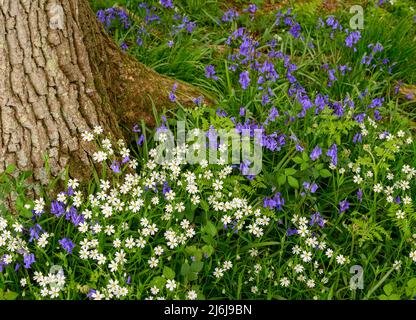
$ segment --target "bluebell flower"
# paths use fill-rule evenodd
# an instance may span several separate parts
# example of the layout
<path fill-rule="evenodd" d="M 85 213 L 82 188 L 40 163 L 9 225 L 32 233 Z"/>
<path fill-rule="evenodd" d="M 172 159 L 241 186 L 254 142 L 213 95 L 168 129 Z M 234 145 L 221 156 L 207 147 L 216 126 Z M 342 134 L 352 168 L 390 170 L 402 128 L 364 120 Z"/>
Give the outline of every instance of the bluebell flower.
<path fill-rule="evenodd" d="M 72 251 L 75 246 L 75 244 L 70 240 L 72 239 L 67 238 L 63 238 L 63 239 L 58 241 L 59 243 L 62 247 L 67 253 L 72 254 Z"/>
<path fill-rule="evenodd" d="M 218 77 L 214 74 L 216 74 L 215 67 L 213 65 L 209 65 L 205 67 L 205 77 L 209 79 L 212 79 L 216 81 L 218 80 Z"/>
<path fill-rule="evenodd" d="M 174 83 L 173 88 L 172 86 L 172 90 L 169 94 L 169 97 L 170 101 L 175 102 L 176 100 L 175 91 L 176 91 L 178 86 L 177 83 Z"/>
<path fill-rule="evenodd" d="M 317 160 L 319 158 L 322 153 L 322 149 L 318 146 L 316 146 L 312 151 L 310 155 L 310 159 L 313 161 Z"/>
<path fill-rule="evenodd" d="M 24 257 L 24 268 L 27 269 L 31 268 L 31 265 L 36 261 L 35 259 L 35 255 L 33 254 L 25 254 Z"/>
<path fill-rule="evenodd" d="M 239 79 L 239 83 L 241 84 L 243 90 L 246 90 L 250 82 L 249 72 L 247 71 L 243 71 L 240 75 Z"/>
<path fill-rule="evenodd" d="M 337 165 L 338 161 L 337 149 L 337 145 L 335 143 L 331 145 L 331 146 L 328 150 L 326 154 L 327 156 L 331 157 L 331 163 L 335 166 Z"/>
<path fill-rule="evenodd" d="M 346 200 L 344 200 L 339 202 L 339 213 L 342 213 L 349 209 L 350 205 L 350 203 Z"/>
<path fill-rule="evenodd" d="M 160 3 L 163 7 L 168 8 L 173 8 L 173 5 L 172 0 L 160 0 Z"/>

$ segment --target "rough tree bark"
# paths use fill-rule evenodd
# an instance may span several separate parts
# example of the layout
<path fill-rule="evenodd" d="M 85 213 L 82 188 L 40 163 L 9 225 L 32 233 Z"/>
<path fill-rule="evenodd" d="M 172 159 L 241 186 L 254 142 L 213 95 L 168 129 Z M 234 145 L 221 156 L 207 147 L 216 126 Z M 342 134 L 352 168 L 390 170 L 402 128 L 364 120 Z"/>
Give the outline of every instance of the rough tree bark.
<path fill-rule="evenodd" d="M 84 179 L 88 176 L 88 155 L 92 153 L 91 146 L 80 140 L 80 133 L 99 125 L 116 137 L 121 137 L 123 133 L 122 126 L 129 127 L 143 119 L 148 123 L 152 123 L 150 97 L 157 106 L 171 106 L 168 94 L 174 84 L 173 80 L 156 73 L 122 52 L 105 32 L 89 6 L 88 0 L 0 0 L 0 172 L 4 171 L 8 164 L 15 164 L 20 171 L 33 170 L 34 180 L 43 183 L 48 183 L 44 168 L 44 156 L 47 156 L 52 175 L 57 176 L 69 164 L 72 176 Z M 199 91 L 190 86 L 178 83 L 178 99 L 185 104 L 189 104 L 192 98 L 202 95 Z"/>

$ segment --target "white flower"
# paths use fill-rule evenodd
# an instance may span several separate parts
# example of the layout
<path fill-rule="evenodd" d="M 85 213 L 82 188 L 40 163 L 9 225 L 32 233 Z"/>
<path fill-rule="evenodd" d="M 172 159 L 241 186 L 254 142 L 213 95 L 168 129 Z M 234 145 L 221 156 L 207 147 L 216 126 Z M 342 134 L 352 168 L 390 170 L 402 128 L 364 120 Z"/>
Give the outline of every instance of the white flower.
<path fill-rule="evenodd" d="M 397 219 L 404 219 L 405 215 L 405 212 L 401 210 L 398 210 L 396 213 L 396 214 Z"/>
<path fill-rule="evenodd" d="M 410 252 L 409 256 L 415 263 L 416 261 L 416 250 L 415 250 L 411 252 Z"/>
<path fill-rule="evenodd" d="M 217 179 L 213 184 L 214 189 L 215 191 L 222 190 L 223 188 L 223 182 Z"/>
<path fill-rule="evenodd" d="M 154 253 L 158 256 L 162 255 L 164 251 L 162 247 L 160 246 L 158 246 L 154 248 Z"/>
<path fill-rule="evenodd" d="M 363 182 L 363 178 L 359 175 L 354 175 L 353 178 L 353 182 L 357 184 L 361 184 Z"/>
<path fill-rule="evenodd" d="M 342 265 L 346 262 L 346 258 L 342 255 L 338 255 L 336 258 L 337 263 L 341 265 Z"/>
<path fill-rule="evenodd" d="M 310 262 L 312 259 L 312 254 L 311 252 L 303 251 L 302 251 L 301 255 L 301 259 L 305 262 Z"/>
<path fill-rule="evenodd" d="M 225 261 L 223 265 L 224 270 L 227 270 L 231 269 L 233 265 L 231 261 Z"/>
<path fill-rule="evenodd" d="M 27 280 L 24 278 L 23 277 L 20 281 L 20 285 L 23 287 L 25 287 L 27 283 Z"/>
<path fill-rule="evenodd" d="M 168 290 L 173 291 L 177 286 L 176 281 L 174 280 L 167 280 L 166 287 Z"/>
<path fill-rule="evenodd" d="M 383 191 L 383 186 L 379 183 L 375 185 L 374 185 L 373 189 L 375 193 L 379 193 Z"/>
<path fill-rule="evenodd" d="M 327 249 L 325 253 L 325 255 L 329 258 L 331 258 L 333 255 L 333 250 L 331 249 Z"/>
<path fill-rule="evenodd" d="M 94 136 L 92 132 L 85 131 L 85 132 L 81 134 L 81 136 L 84 141 L 91 142 L 93 139 L 94 141 Z"/>
<path fill-rule="evenodd" d="M 403 199 L 403 203 L 406 205 L 407 205 L 411 204 L 412 200 L 409 196 L 405 196 Z"/>
<path fill-rule="evenodd" d="M 102 151 L 98 151 L 93 154 L 93 160 L 96 162 L 100 163 L 106 160 L 107 159 L 107 155 L 106 153 Z"/>
<path fill-rule="evenodd" d="M 397 271 L 399 271 L 401 267 L 402 263 L 400 260 L 395 260 L 393 266 L 393 268 Z"/>
<path fill-rule="evenodd" d="M 151 293 L 151 294 L 156 295 L 158 294 L 160 290 L 155 286 L 154 286 L 150 289 Z"/>
<path fill-rule="evenodd" d="M 152 258 L 148 260 L 148 265 L 149 263 L 150 268 L 156 268 L 158 266 L 159 260 L 157 258 L 153 257 L 150 257 Z"/>
<path fill-rule="evenodd" d="M 20 223 L 16 222 L 12 225 L 12 226 L 14 230 L 14 231 L 19 233 L 23 231 L 23 227 Z"/>
<path fill-rule="evenodd" d="M 222 268 L 216 267 L 213 274 L 214 274 L 215 277 L 218 278 L 222 277 L 224 273 L 223 274 L 224 270 Z"/>
<path fill-rule="evenodd" d="M 287 277 L 283 277 L 285 278 L 280 279 L 280 285 L 283 287 L 288 287 L 290 285 L 290 281 Z"/>
<path fill-rule="evenodd" d="M 305 237 L 308 233 L 309 235 L 309 231 L 306 225 L 304 224 L 302 225 L 300 225 L 299 229 L 298 227 L 298 232 L 301 237 Z"/>
<path fill-rule="evenodd" d="M 298 264 L 294 267 L 294 271 L 297 273 L 299 273 L 303 272 L 304 268 L 302 265 Z"/>
<path fill-rule="evenodd" d="M 195 300 L 197 298 L 197 294 L 196 291 L 192 290 L 190 290 L 187 295 L 188 299 L 191 300 Z"/>
<path fill-rule="evenodd" d="M 103 129 L 101 126 L 95 126 L 93 131 L 95 131 L 93 132 L 97 135 L 101 135 L 99 134 L 103 133 L 104 130 Z"/>
<path fill-rule="evenodd" d="M 310 288 L 314 288 L 315 286 L 315 281 L 313 279 L 309 279 L 306 283 L 306 285 Z"/>

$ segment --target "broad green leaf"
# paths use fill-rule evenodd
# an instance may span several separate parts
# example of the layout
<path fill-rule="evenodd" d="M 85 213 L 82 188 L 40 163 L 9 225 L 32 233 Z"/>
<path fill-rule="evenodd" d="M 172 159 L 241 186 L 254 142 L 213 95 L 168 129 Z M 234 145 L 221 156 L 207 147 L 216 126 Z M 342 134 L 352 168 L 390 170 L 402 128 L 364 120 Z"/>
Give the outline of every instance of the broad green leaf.
<path fill-rule="evenodd" d="M 163 270 L 163 274 L 166 278 L 170 280 L 173 279 L 174 279 L 175 275 L 175 271 L 170 268 L 171 267 L 165 266 Z"/>
<path fill-rule="evenodd" d="M 287 177 L 289 185 L 294 188 L 297 189 L 299 188 L 299 183 L 297 179 L 291 176 L 289 176 Z"/>

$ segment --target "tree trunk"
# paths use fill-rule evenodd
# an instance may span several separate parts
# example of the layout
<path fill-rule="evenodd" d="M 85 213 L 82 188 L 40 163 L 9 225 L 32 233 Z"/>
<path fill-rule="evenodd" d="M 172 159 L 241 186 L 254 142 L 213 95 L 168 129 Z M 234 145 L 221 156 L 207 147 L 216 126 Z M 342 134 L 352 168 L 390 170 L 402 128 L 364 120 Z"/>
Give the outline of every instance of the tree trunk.
<path fill-rule="evenodd" d="M 84 179 L 89 176 L 88 157 L 93 151 L 90 144 L 84 143 L 80 138 L 80 133 L 99 124 L 116 138 L 123 135 L 122 127 L 129 127 L 143 119 L 148 123 L 152 123 L 150 98 L 160 107 L 173 106 L 167 96 L 174 83 L 173 80 L 156 73 L 122 52 L 105 32 L 89 6 L 88 0 L 0 0 L 0 174 L 10 164 L 15 164 L 20 171 L 32 170 L 34 179 L 44 184 L 48 182 L 44 167 L 46 155 L 52 176 L 58 176 L 66 166 L 70 164 L 70 174 L 74 177 Z M 202 93 L 192 87 L 178 83 L 178 98 L 183 104 L 188 104 Z"/>

